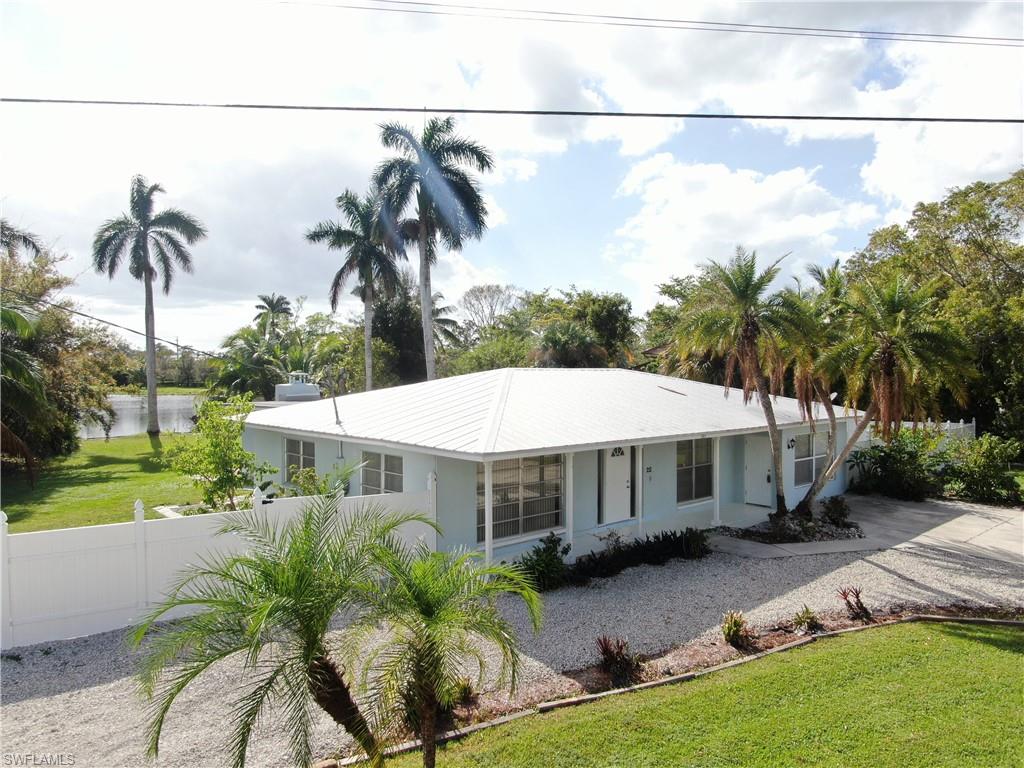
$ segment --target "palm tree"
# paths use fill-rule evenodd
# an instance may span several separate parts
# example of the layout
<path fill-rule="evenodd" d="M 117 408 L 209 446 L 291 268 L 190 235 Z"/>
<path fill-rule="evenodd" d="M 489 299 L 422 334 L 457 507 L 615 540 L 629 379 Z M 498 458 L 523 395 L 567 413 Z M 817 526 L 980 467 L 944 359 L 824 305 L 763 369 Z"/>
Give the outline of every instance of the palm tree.
<path fill-rule="evenodd" d="M 380 745 L 354 696 L 348 673 L 328 632 L 334 619 L 350 617 L 357 597 L 371 592 L 380 572 L 380 554 L 398 547 L 394 535 L 399 526 L 412 521 L 434 525 L 418 514 L 387 514 L 371 506 L 343 519 L 338 513 L 338 495 L 316 497 L 297 518 L 280 528 L 261 510 L 233 513 L 220 532 L 239 536 L 249 549 L 242 555 L 211 554 L 202 563 L 189 568 L 167 598 L 130 636 L 134 646 L 144 645 L 140 671 L 141 689 L 154 702 L 148 730 L 148 754 L 156 757 L 166 716 L 179 694 L 212 666 L 226 659 L 238 660 L 246 672 L 247 689 L 228 706 L 224 719 L 231 724 L 227 750 L 233 767 L 244 767 L 247 746 L 257 721 L 271 703 L 283 716 L 295 765 L 309 765 L 312 705 L 318 706 L 354 737 L 375 766 L 384 765 Z M 168 612 L 186 606 L 196 612 L 170 623 L 158 623 Z"/>
<path fill-rule="evenodd" d="M 276 384 L 286 381 L 286 371 L 282 370 L 280 346 L 255 328 L 246 326 L 227 337 L 222 345 L 223 351 L 216 364 L 217 376 L 214 385 L 233 393 L 252 392 L 267 401 L 273 400 Z"/>
<path fill-rule="evenodd" d="M 206 230 L 196 218 L 178 208 L 168 208 L 154 213 L 154 195 L 165 190 L 158 184 L 149 185 L 143 176 L 136 174 L 131 183 L 129 212 L 106 222 L 97 231 L 93 245 L 93 263 L 97 272 L 106 272 L 112 280 L 127 253 L 128 269 L 132 277 L 143 282 L 145 290 L 145 312 L 148 433 L 155 436 L 160 432 L 157 408 L 157 394 L 155 324 L 153 294 L 153 282 L 160 276 L 164 293 L 169 294 L 176 267 L 187 273 L 193 270 L 192 257 L 185 245 L 192 245 L 206 236 Z"/>
<path fill-rule="evenodd" d="M 684 359 L 694 355 L 712 354 L 726 359 L 725 378 L 726 395 L 738 372 L 745 404 L 756 394 L 766 418 L 773 463 L 777 515 L 785 515 L 787 510 L 782 479 L 781 436 L 774 413 L 772 397 L 781 390 L 786 366 L 780 346 L 786 327 L 786 313 L 783 298 L 778 294 L 769 294 L 768 289 L 778 274 L 780 258 L 763 270 L 758 271 L 756 253 L 737 248 L 735 255 L 725 265 L 712 261 L 705 267 L 702 277 L 689 300 L 685 303 L 678 338 L 679 356 Z"/>
<path fill-rule="evenodd" d="M 0 250 L 10 258 L 15 258 L 19 250 L 23 250 L 37 256 L 45 250 L 36 235 L 28 231 L 17 228 L 5 219 L 0 219 Z"/>
<path fill-rule="evenodd" d="M 461 332 L 462 328 L 458 321 L 451 317 L 455 310 L 454 306 L 443 304 L 444 296 L 442 292 L 434 292 L 432 296 L 432 325 L 435 347 L 443 350 L 448 346 L 457 346 L 463 343 Z"/>
<path fill-rule="evenodd" d="M 353 276 L 357 279 L 357 293 L 364 305 L 364 354 L 366 391 L 373 389 L 372 370 L 372 331 L 375 291 L 378 285 L 384 295 L 392 295 L 399 284 L 399 271 L 396 263 L 398 255 L 404 256 L 404 250 L 396 237 L 388 235 L 389 229 L 386 211 L 377 193 L 371 191 L 362 199 L 354 192 L 347 190 L 335 201 L 347 221 L 348 226 L 332 221 L 322 221 L 307 232 L 306 237 L 311 243 L 327 242 L 328 248 L 345 251 L 347 256 L 332 280 L 329 293 L 332 311 L 336 310 L 344 284 Z"/>
<path fill-rule="evenodd" d="M 608 367 L 608 355 L 606 350 L 598 344 L 590 330 L 583 325 L 570 321 L 557 320 L 551 323 L 544 329 L 532 354 L 536 367 L 554 367 L 577 368 Z"/>
<path fill-rule="evenodd" d="M 938 281 L 915 287 L 899 274 L 889 276 L 852 285 L 841 304 L 849 314 L 848 325 L 838 341 L 823 352 L 819 366 L 826 371 L 842 371 L 847 383 L 846 404 L 851 409 L 866 401 L 866 406 L 842 450 L 834 458 L 823 476 L 831 476 L 842 465 L 869 424 L 875 419 L 883 439 L 889 440 L 900 428 L 906 415 L 921 417 L 928 406 L 934 404 L 939 388 L 946 387 L 961 404 L 966 402 L 968 381 L 978 374 L 971 364 L 969 346 L 955 328 L 939 311 Z"/>
<path fill-rule="evenodd" d="M 257 324 L 263 327 L 265 335 L 269 337 L 277 330 L 276 325 L 278 317 L 290 318 L 293 314 L 290 300 L 286 297 L 272 292 L 270 295 L 258 294 L 259 303 L 255 307 L 258 311 L 253 320 Z"/>
<path fill-rule="evenodd" d="M 438 237 L 448 249 L 459 250 L 467 239 L 480 238 L 486 227 L 486 206 L 475 178 L 459 166 L 468 165 L 482 173 L 493 167 L 492 153 L 478 143 L 455 134 L 455 120 L 449 117 L 428 119 L 420 137 L 416 137 L 410 129 L 400 124 L 390 123 L 381 126 L 381 143 L 400 154 L 381 163 L 374 176 L 375 182 L 384 192 L 388 206 L 398 217 L 415 201 L 415 218 L 402 223 L 399 232 L 405 239 L 417 241 L 419 256 L 419 282 L 424 351 L 427 380 L 435 378 L 436 370 L 432 322 L 430 269 L 436 258 L 436 245 Z"/>
<path fill-rule="evenodd" d="M 35 318 L 28 310 L 5 299 L 0 311 L 0 395 L 7 407 L 27 421 L 29 415 L 34 415 L 38 421 L 48 410 L 43 374 L 38 359 L 23 348 L 23 343 L 32 339 L 35 332 Z M 25 467 L 30 483 L 34 482 L 36 457 L 26 441 L 7 423 L 0 419 L 0 442 L 5 453 L 22 457 L 25 462 Z"/>
<path fill-rule="evenodd" d="M 492 644 L 502 654 L 498 681 L 515 689 L 520 662 L 516 633 L 497 608 L 496 600 L 503 595 L 513 595 L 523 600 L 535 631 L 540 628 L 541 599 L 529 580 L 517 566 L 501 564 L 487 566 L 479 561 L 479 554 L 466 552 L 432 552 L 422 543 L 414 549 L 384 549 L 380 558 L 386 578 L 380 588 L 367 591 L 363 596 L 366 608 L 354 637 L 354 647 L 371 648 L 365 670 L 382 723 L 412 724 L 422 742 L 424 767 L 434 768 L 438 716 L 456 705 L 464 682 L 464 664 L 475 661 L 481 682 L 486 672 L 481 640 Z"/>

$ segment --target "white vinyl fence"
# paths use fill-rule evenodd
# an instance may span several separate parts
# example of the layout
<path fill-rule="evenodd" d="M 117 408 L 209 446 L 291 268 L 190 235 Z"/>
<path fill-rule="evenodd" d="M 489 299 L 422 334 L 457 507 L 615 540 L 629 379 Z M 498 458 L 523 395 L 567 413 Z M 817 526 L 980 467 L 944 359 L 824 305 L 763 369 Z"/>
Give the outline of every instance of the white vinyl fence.
<path fill-rule="evenodd" d="M 212 552 L 241 552 L 245 545 L 234 535 L 216 535 L 229 512 L 165 519 L 145 520 L 142 502 L 136 502 L 134 522 L 15 534 L 9 534 L 5 515 L 0 533 L 0 624 L 0 646 L 5 650 L 17 646 L 66 639 L 130 626 L 162 599 L 180 572 Z M 344 498 L 339 505 L 339 515 L 348 515 L 365 506 L 376 505 L 391 511 L 419 513 L 436 520 L 434 483 L 431 475 L 428 491 Z M 264 500 L 257 490 L 253 498 L 273 520 L 283 523 L 298 516 L 309 497 Z M 400 532 L 408 542 L 422 540 L 435 550 L 437 542 L 434 529 L 422 523 L 409 523 Z"/>

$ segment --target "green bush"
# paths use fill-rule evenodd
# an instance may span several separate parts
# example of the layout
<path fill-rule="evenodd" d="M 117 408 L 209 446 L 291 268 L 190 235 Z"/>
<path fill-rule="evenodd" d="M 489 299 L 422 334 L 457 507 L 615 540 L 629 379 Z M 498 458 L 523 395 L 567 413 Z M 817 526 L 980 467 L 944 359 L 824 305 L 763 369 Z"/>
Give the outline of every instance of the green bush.
<path fill-rule="evenodd" d="M 707 535 L 703 530 L 688 528 L 683 531 L 665 531 L 628 542 L 623 541 L 618 535 L 605 537 L 605 548 L 579 557 L 569 569 L 568 582 L 576 585 L 586 584 L 591 578 L 606 578 L 617 574 L 625 569 L 645 564 L 662 564 L 673 558 L 696 559 L 706 556 L 710 550 L 707 543 Z"/>
<path fill-rule="evenodd" d="M 748 626 L 745 617 L 741 611 L 728 611 L 723 617 L 721 628 L 724 640 L 730 645 L 736 648 L 741 649 L 748 647 L 753 639 L 753 632 Z"/>
<path fill-rule="evenodd" d="M 521 556 L 519 563 L 520 567 L 533 581 L 537 591 L 547 591 L 556 589 L 566 584 L 569 568 L 564 559 L 570 550 L 570 545 L 562 545 L 560 537 L 553 533 L 549 533 L 535 546 L 528 552 Z"/>
<path fill-rule="evenodd" d="M 853 490 L 863 493 L 877 493 L 897 499 L 920 501 L 931 495 L 937 495 L 942 488 L 937 479 L 942 460 L 938 447 L 941 437 L 937 432 L 926 429 L 900 429 L 888 444 L 876 444 L 853 452 L 848 463 L 857 471 L 857 479 L 850 485 Z"/>
<path fill-rule="evenodd" d="M 974 440 L 956 440 L 951 442 L 944 452 L 943 478 L 947 495 L 979 502 L 1018 503 L 1021 499 L 1020 489 L 1008 470 L 1009 463 L 1019 455 L 1022 447 L 1019 441 L 986 434 Z"/>

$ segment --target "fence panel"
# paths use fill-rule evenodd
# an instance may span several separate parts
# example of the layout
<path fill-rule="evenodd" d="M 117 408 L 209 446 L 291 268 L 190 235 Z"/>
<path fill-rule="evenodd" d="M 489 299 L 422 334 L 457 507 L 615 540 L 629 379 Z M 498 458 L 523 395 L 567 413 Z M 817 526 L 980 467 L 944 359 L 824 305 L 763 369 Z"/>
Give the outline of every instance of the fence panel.
<path fill-rule="evenodd" d="M 0 645 L 3 649 L 91 634 L 129 626 L 163 599 L 182 571 L 212 553 L 241 553 L 246 543 L 236 535 L 216 535 L 231 512 L 145 521 L 141 503 L 136 503 L 135 522 L 8 535 L 5 516 L 0 533 L 0 623 L 2 630 Z M 349 515 L 370 504 L 390 511 L 417 512 L 435 520 L 432 477 L 429 491 L 347 498 L 339 504 L 340 515 Z M 265 500 L 256 492 L 253 500 L 279 525 L 296 518 L 310 498 L 288 498 Z M 403 527 L 399 532 L 406 542 L 425 541 L 431 549 L 436 548 L 436 534 L 430 526 L 418 522 Z"/>

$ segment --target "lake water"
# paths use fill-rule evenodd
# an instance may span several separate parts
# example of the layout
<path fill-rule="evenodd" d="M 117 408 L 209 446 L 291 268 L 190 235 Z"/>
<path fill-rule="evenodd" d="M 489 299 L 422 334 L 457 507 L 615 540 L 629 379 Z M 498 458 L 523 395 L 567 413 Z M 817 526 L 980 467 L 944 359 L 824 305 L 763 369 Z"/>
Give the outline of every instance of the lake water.
<path fill-rule="evenodd" d="M 110 433 L 111 437 L 127 436 L 146 433 L 147 424 L 146 395 L 129 395 L 115 394 L 109 396 L 109 400 L 116 414 L 116 419 Z M 191 432 L 194 426 L 192 419 L 195 413 L 196 395 L 158 395 L 158 408 L 160 425 L 162 432 Z M 105 437 L 102 426 L 94 424 L 82 424 L 79 430 L 79 435 L 86 439 Z"/>

